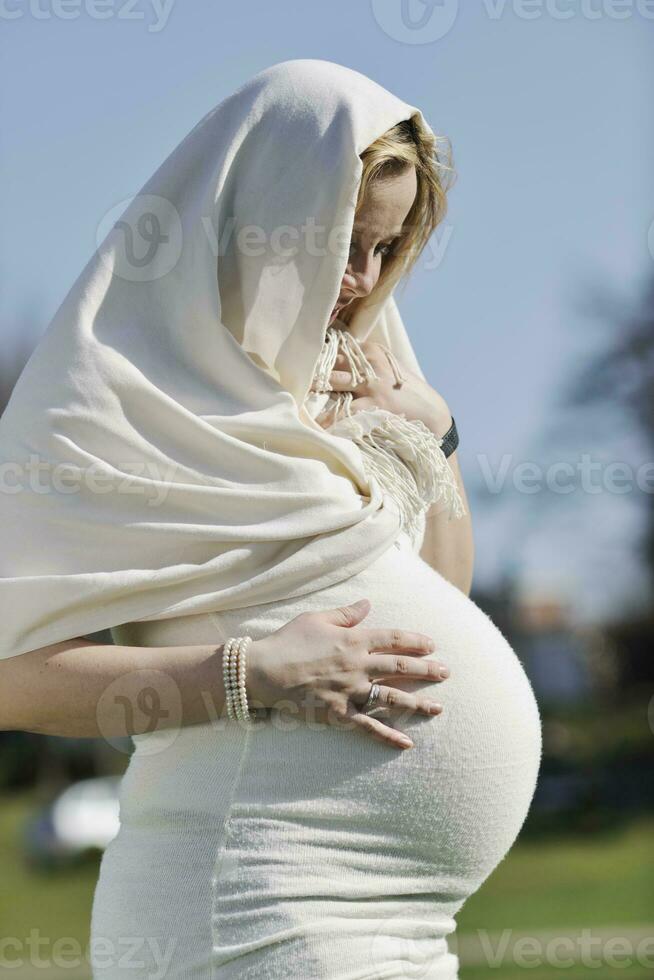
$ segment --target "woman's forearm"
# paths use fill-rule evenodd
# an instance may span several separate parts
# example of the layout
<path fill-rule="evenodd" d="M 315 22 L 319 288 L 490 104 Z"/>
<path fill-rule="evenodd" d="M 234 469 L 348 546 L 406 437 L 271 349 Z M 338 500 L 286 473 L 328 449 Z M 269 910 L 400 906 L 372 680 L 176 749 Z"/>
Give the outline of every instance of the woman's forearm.
<path fill-rule="evenodd" d="M 453 517 L 448 520 L 446 507 L 440 502 L 433 504 L 427 513 L 424 540 L 419 554 L 430 566 L 467 595 L 469 595 L 473 577 L 474 545 L 470 510 L 458 462 L 456 451 L 448 457 L 448 462 L 454 473 L 466 514 L 459 518 Z"/>
<path fill-rule="evenodd" d="M 0 661 L 0 729 L 25 731 L 67 737 L 118 737 L 209 722 L 224 718 L 225 693 L 222 677 L 222 646 L 208 645 L 159 647 L 117 646 L 92 642 L 78 638 Z"/>

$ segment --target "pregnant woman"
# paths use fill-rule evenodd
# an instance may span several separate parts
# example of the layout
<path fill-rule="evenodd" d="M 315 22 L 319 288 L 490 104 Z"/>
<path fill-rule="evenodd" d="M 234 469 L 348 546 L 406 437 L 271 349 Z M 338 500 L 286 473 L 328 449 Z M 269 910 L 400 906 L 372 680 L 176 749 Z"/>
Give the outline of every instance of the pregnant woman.
<path fill-rule="evenodd" d="M 444 399 L 426 382 L 393 297 L 443 215 L 449 171 L 445 149 L 420 112 L 356 71 L 325 61 L 300 58 L 264 69 L 202 119 L 116 218 L 25 367 L 0 424 L 0 449 L 15 491 L 0 495 L 3 529 L 1 726 L 62 735 L 132 737 L 134 749 L 120 788 L 120 830 L 103 855 L 92 908 L 90 957 L 96 978 L 356 980 L 457 978 L 459 961 L 449 941 L 458 911 L 504 857 L 519 834 L 533 797 L 540 761 L 541 727 L 535 697 L 514 651 L 487 615 L 469 598 L 471 545 L 465 497 L 456 462 L 457 431 Z M 111 628 L 114 645 L 98 645 L 88 634 Z"/>

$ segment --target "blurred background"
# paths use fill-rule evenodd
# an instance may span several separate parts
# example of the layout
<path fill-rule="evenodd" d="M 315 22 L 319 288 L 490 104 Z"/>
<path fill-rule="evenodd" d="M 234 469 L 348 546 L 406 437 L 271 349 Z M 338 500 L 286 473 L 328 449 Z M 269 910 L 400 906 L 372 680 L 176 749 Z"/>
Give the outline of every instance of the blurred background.
<path fill-rule="evenodd" d="M 491 616 L 516 650 L 531 680 L 544 720 L 544 756 L 539 786 L 518 843 L 462 911 L 451 945 L 461 955 L 463 977 L 648 977 L 654 975 L 654 161 L 653 146 L 654 4 L 645 0 L 489 0 L 465 6 L 452 0 L 390 0 L 229 4 L 167 0 L 9 0 L 0 4 L 1 180 L 4 220 L 0 229 L 0 403 L 3 407 L 32 349 L 96 246 L 106 213 L 133 195 L 199 119 L 256 71 L 287 58 L 320 57 L 360 70 L 421 110 L 435 131 L 450 138 L 458 177 L 446 217 L 397 299 L 423 369 L 456 418 L 461 440 L 458 453 L 476 530 L 476 562 L 472 598 Z M 86 954 L 91 903 L 101 852 L 118 828 L 117 788 L 132 744 L 0 732 L 0 973 L 20 978 L 91 977 Z M 28 941 L 34 933 L 46 938 L 38 954 Z"/>

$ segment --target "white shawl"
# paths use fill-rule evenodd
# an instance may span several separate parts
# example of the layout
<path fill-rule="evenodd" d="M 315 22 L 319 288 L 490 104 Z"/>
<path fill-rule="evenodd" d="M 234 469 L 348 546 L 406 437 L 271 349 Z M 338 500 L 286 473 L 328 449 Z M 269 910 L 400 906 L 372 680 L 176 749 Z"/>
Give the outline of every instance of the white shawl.
<path fill-rule="evenodd" d="M 264 69 L 208 113 L 176 147 L 115 222 L 69 292 L 23 370 L 0 422 L 0 621 L 2 658 L 124 623 L 236 608 L 305 594 L 351 576 L 378 557 L 397 536 L 402 517 L 353 440 L 321 428 L 304 406 L 325 343 L 329 314 L 340 292 L 362 166 L 358 155 L 386 129 L 420 111 L 352 69 L 322 60 L 298 59 Z M 383 341 L 403 365 L 423 376 L 391 293 L 350 326 L 352 336 Z"/>

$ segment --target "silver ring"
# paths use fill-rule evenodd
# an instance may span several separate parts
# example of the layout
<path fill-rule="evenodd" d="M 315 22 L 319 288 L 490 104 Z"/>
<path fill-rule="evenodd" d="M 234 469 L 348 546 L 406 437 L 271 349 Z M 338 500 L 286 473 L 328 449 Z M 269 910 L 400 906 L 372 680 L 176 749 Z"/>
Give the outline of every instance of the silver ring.
<path fill-rule="evenodd" d="M 381 687 L 376 683 L 372 683 L 370 691 L 367 700 L 360 710 L 366 714 L 368 714 L 380 705 L 378 704 L 381 692 Z"/>

